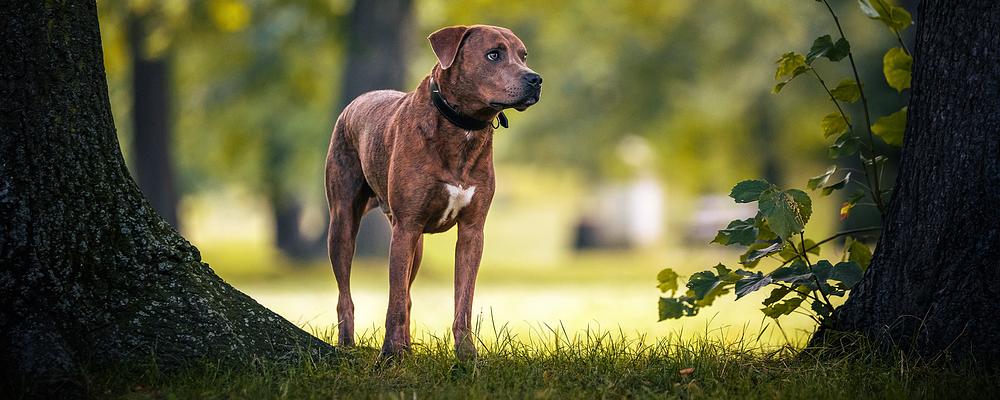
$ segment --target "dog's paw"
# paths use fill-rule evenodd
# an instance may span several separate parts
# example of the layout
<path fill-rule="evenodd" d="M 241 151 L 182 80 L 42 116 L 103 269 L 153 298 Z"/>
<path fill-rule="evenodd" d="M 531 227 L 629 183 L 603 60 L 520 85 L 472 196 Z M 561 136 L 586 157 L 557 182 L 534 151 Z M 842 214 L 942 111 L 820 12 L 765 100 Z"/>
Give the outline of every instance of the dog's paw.
<path fill-rule="evenodd" d="M 411 352 L 409 346 L 386 341 L 383 345 L 380 353 L 380 357 L 383 361 L 394 362 L 402 359 Z"/>

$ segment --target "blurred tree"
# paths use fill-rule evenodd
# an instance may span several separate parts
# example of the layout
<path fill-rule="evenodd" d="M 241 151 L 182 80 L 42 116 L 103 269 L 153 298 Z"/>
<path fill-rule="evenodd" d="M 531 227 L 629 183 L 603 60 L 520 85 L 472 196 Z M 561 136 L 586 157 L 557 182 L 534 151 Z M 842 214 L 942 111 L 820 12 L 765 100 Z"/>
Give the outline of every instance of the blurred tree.
<path fill-rule="evenodd" d="M 339 99 L 334 117 L 356 97 L 368 91 L 383 89 L 410 90 L 405 87 L 406 69 L 409 59 L 407 52 L 408 38 L 412 33 L 412 0 L 376 0 L 369 1 L 357 0 L 350 13 L 345 37 L 347 42 L 346 67 L 343 74 Z M 363 256 L 388 255 L 390 232 L 386 218 L 377 211 L 369 214 L 363 220 L 358 234 L 356 254 Z"/>
<path fill-rule="evenodd" d="M 182 159 L 182 167 L 192 187 L 243 186 L 267 200 L 265 212 L 270 212 L 274 244 L 284 255 L 297 260 L 321 255 L 326 243 L 321 232 L 310 233 L 302 213 L 308 205 L 320 202 L 322 190 L 321 170 L 326 143 L 329 139 L 329 101 L 321 87 L 332 79 L 330 50 L 338 48 L 341 10 L 331 2 L 269 0 L 253 2 L 234 0 L 215 0 L 207 6 L 208 21 L 219 34 L 199 36 L 199 41 L 179 46 L 179 90 L 185 92 L 187 98 L 181 118 L 181 149 L 207 154 Z"/>
<path fill-rule="evenodd" d="M 1000 190 L 1000 114 L 992 111 L 1000 108 L 1000 37 L 994 28 L 1000 24 L 1000 3 L 990 0 L 979 0 L 956 3 L 938 0 L 922 0 L 915 47 L 911 97 L 900 162 L 900 173 L 883 228 L 883 234 L 866 274 L 844 305 L 837 309 L 831 328 L 818 331 L 813 342 L 821 343 L 838 331 L 859 333 L 890 350 L 901 349 L 918 355 L 937 356 L 943 352 L 961 360 L 973 361 L 995 367 L 1000 363 L 1000 320 L 996 316 L 999 281 L 997 271 L 1000 254 Z"/>
<path fill-rule="evenodd" d="M 127 19 L 128 37 L 132 76 L 132 150 L 136 180 L 146 197 L 161 216 L 176 229 L 180 229 L 177 210 L 178 196 L 172 157 L 171 127 L 172 123 L 170 70 L 171 56 L 170 44 L 158 44 L 150 33 L 157 26 L 158 11 L 150 7 L 129 9 Z"/>
<path fill-rule="evenodd" d="M 75 397 L 82 394 L 80 372 L 119 368 L 155 360 L 157 367 L 173 368 L 204 360 L 235 362 L 296 357 L 308 349 L 332 351 L 331 347 L 255 302 L 217 277 L 201 260 L 198 250 L 185 240 L 151 208 L 128 173 L 117 142 L 104 73 L 96 7 L 91 1 L 65 2 L 0 2 L 0 34 L 5 40 L 0 66 L 0 132 L 0 225 L 0 366 L 3 383 L 34 386 L 32 394 L 41 397 Z"/>

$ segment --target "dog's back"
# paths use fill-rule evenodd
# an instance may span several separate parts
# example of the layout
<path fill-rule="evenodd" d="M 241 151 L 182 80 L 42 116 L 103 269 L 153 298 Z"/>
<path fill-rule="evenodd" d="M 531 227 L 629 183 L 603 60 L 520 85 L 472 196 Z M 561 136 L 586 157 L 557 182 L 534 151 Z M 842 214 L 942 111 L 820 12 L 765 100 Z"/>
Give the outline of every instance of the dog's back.
<path fill-rule="evenodd" d="M 364 93 L 353 100 L 342 112 L 337 121 L 332 134 L 326 165 L 327 182 L 330 182 L 332 173 L 342 174 L 346 173 L 363 175 L 371 191 L 378 193 L 384 188 L 387 178 L 384 173 L 386 169 L 383 165 L 375 166 L 361 164 L 386 164 L 392 147 L 391 138 L 387 137 L 387 125 L 398 111 L 407 93 L 394 90 L 378 90 Z M 327 191 L 328 200 L 332 198 L 332 191 L 338 188 L 328 186 Z M 358 153 L 365 153 L 363 157 Z"/>

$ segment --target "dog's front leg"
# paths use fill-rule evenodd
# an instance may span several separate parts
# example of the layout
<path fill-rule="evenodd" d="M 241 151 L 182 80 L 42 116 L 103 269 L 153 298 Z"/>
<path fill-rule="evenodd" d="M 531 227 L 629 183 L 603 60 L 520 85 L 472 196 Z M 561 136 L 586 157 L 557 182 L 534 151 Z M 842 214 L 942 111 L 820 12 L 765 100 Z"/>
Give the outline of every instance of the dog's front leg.
<path fill-rule="evenodd" d="M 471 329 L 471 321 L 472 307 L 476 278 L 480 264 L 483 248 L 483 226 L 467 225 L 460 223 L 456 245 L 455 294 L 455 304 L 453 330 L 455 341 L 456 354 L 460 360 L 468 360 L 476 358 L 477 353 Z"/>
<path fill-rule="evenodd" d="M 411 269 L 411 264 L 419 238 L 422 233 L 419 228 L 408 227 L 398 221 L 393 227 L 392 231 L 389 266 L 389 301 L 385 324 L 386 333 L 381 353 L 384 357 L 398 356 L 410 350 L 410 334 L 407 329 L 409 325 L 409 289 Z"/>

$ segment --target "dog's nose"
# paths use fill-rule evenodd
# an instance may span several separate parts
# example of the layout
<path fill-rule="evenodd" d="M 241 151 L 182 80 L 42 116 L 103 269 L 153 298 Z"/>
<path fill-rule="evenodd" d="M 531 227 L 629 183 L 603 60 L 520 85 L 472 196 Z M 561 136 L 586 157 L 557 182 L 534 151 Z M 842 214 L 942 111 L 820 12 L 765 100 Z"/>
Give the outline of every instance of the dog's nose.
<path fill-rule="evenodd" d="M 524 81 L 529 85 L 537 88 L 541 86 L 542 82 L 542 78 L 539 74 L 535 73 L 528 73 L 523 76 Z"/>

